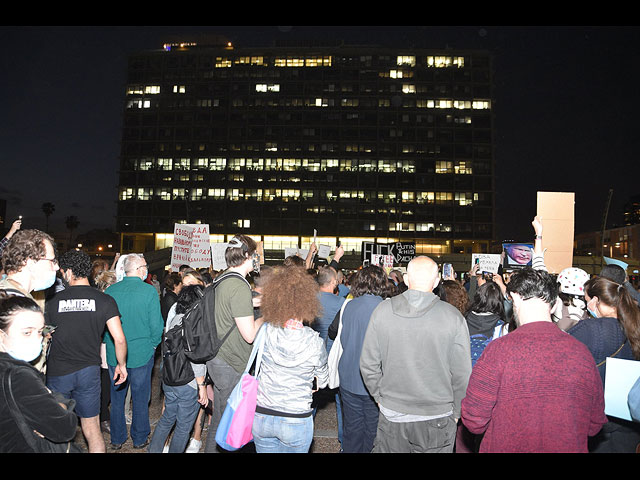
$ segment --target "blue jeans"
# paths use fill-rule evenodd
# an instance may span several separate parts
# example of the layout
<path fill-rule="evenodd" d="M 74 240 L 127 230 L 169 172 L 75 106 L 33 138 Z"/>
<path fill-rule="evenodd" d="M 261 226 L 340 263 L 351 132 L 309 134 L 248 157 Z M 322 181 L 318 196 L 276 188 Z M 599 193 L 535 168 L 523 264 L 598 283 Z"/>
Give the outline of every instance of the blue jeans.
<path fill-rule="evenodd" d="M 198 402 L 198 391 L 189 385 L 175 386 L 170 386 L 163 383 L 163 390 L 165 398 L 165 406 L 164 411 L 156 426 L 148 448 L 149 453 L 162 453 L 166 440 L 175 424 L 175 429 L 169 447 L 169 453 L 184 453 L 192 429 L 199 410 L 200 405 Z"/>
<path fill-rule="evenodd" d="M 312 416 L 302 418 L 286 417 L 256 413 L 252 429 L 256 451 L 258 453 L 308 453 L 313 438 L 314 426 Z"/>
<path fill-rule="evenodd" d="M 127 439 L 127 429 L 125 415 L 125 401 L 128 388 L 131 387 L 132 415 L 132 422 L 130 432 L 134 447 L 144 444 L 151 431 L 149 419 L 149 405 L 151 390 L 151 375 L 154 363 L 153 354 L 145 365 L 135 368 L 127 368 L 128 376 L 124 383 L 116 386 L 111 379 L 111 413 L 110 427 L 112 444 L 123 444 Z M 115 366 L 109 365 L 109 374 L 113 380 Z"/>
<path fill-rule="evenodd" d="M 379 410 L 375 400 L 369 395 L 362 395 L 347 391 L 343 388 L 340 388 L 340 395 L 342 400 L 343 424 L 343 435 L 342 448 L 344 453 L 370 453 L 376 436 L 376 432 L 378 424 Z"/>

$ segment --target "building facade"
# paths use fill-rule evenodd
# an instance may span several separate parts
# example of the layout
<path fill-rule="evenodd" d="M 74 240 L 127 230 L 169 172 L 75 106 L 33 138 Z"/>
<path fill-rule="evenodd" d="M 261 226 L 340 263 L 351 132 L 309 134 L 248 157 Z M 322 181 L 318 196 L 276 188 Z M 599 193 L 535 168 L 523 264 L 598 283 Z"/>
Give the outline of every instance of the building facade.
<path fill-rule="evenodd" d="M 265 250 L 307 246 L 314 232 L 327 244 L 340 240 L 346 250 L 359 251 L 363 241 L 415 241 L 418 254 L 487 252 L 494 237 L 494 175 L 492 65 L 489 53 L 480 51 L 424 50 L 362 46 L 282 47 L 236 47 L 219 38 L 169 43 L 161 49 L 130 56 L 124 108 L 118 194 L 117 229 L 121 234 L 123 251 L 146 250 L 170 246 L 175 223 L 208 223 L 213 241 L 241 232 L 263 241 Z"/>

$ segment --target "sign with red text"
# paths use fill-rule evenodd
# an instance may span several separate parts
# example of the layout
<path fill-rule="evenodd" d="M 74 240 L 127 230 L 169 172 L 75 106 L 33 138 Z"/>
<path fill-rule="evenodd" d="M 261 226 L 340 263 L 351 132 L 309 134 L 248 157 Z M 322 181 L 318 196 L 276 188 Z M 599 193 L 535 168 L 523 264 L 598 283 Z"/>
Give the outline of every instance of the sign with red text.
<path fill-rule="evenodd" d="M 174 237 L 171 261 L 171 268 L 176 272 L 181 265 L 188 265 L 193 268 L 207 268 L 211 266 L 211 247 L 208 224 L 174 224 Z"/>

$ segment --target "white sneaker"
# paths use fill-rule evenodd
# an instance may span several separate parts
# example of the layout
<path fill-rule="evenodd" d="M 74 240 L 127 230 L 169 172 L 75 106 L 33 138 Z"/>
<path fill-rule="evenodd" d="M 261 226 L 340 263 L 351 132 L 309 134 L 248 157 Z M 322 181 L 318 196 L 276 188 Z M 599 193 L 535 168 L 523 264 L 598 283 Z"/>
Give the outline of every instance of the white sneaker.
<path fill-rule="evenodd" d="M 202 442 L 193 438 L 191 438 L 190 442 L 185 452 L 186 453 L 199 453 Z"/>

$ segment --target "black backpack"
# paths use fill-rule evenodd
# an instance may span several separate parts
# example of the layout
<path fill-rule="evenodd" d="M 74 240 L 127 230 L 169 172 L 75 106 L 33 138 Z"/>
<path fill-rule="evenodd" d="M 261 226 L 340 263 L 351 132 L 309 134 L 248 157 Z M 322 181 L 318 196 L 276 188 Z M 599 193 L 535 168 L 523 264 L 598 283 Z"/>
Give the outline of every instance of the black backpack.
<path fill-rule="evenodd" d="M 218 338 L 215 317 L 215 291 L 217 286 L 227 278 L 236 277 L 245 281 L 250 288 L 249 284 L 243 276 L 236 272 L 227 272 L 218 277 L 213 283 L 204 289 L 202 298 L 195 303 L 183 316 L 182 322 L 184 337 L 184 352 L 189 361 L 196 363 L 205 363 L 216 356 L 221 346 L 235 328 L 235 321 L 223 338 Z"/>
<path fill-rule="evenodd" d="M 162 382 L 171 386 L 180 386 L 185 385 L 192 381 L 195 377 L 189 359 L 185 356 L 183 327 L 182 320 L 168 330 L 164 332 L 162 346 Z M 177 314 L 183 317 L 185 314 Z"/>

